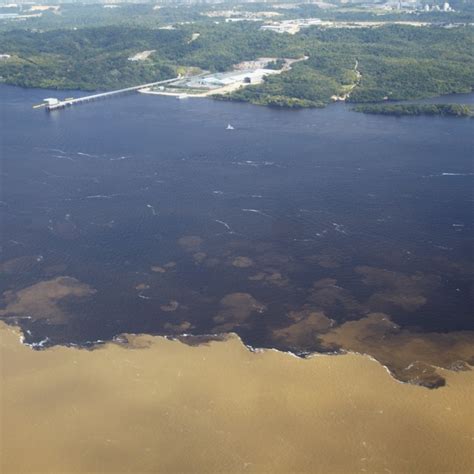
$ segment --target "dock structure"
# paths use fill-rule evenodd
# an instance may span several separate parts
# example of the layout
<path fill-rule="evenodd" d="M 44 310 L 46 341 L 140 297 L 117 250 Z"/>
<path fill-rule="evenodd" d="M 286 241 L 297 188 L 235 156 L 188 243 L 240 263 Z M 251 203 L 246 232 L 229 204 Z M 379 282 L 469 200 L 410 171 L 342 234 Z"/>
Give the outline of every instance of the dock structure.
<path fill-rule="evenodd" d="M 178 77 L 171 79 L 150 83 L 107 92 L 92 94 L 94 95 L 85 96 L 77 98 L 61 100 L 52 98 L 46 99 L 45 108 L 49 111 L 65 108 L 70 106 L 104 98 L 108 98 L 113 96 L 130 92 L 138 91 L 142 89 L 172 82 L 180 78 L 179 75 Z"/>

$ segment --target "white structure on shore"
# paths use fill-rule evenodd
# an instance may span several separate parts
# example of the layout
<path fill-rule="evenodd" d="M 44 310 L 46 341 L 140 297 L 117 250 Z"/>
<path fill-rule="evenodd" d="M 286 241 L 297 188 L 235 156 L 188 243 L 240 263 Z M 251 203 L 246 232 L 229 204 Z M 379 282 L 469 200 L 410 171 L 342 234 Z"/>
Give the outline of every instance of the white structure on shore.
<path fill-rule="evenodd" d="M 444 3 L 442 8 L 444 12 L 448 12 L 453 11 L 453 10 L 448 2 L 446 2 Z"/>
<path fill-rule="evenodd" d="M 442 6 L 436 5 L 437 4 L 432 5 L 426 4 L 424 5 L 423 10 L 427 12 L 434 11 L 441 12 L 439 11 L 446 12 L 453 12 L 455 11 L 448 2 L 444 2 Z"/>
<path fill-rule="evenodd" d="M 58 105 L 60 101 L 59 100 L 58 98 L 45 98 L 44 101 L 45 102 L 47 106 L 53 106 Z"/>

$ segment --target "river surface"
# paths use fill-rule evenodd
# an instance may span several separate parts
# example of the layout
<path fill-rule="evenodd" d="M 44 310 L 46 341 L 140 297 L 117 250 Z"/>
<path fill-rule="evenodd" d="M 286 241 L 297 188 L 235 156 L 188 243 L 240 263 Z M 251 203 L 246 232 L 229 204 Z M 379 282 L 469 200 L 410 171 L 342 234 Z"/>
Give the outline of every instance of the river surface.
<path fill-rule="evenodd" d="M 121 333 L 197 334 L 236 331 L 248 345 L 298 351 L 325 350 L 318 335 L 348 322 L 383 313 L 399 328 L 412 334 L 464 332 L 474 329 L 472 314 L 472 258 L 473 120 L 433 117 L 398 118 L 358 114 L 342 103 L 320 110 L 285 111 L 243 104 L 133 94 L 49 113 L 31 108 L 45 97 L 78 96 L 82 93 L 33 90 L 2 86 L 0 90 L 1 110 L 1 238 L 0 317 L 22 326 L 27 342 L 46 345 L 108 340 Z M 307 320 L 313 336 L 308 340 L 304 325 Z"/>

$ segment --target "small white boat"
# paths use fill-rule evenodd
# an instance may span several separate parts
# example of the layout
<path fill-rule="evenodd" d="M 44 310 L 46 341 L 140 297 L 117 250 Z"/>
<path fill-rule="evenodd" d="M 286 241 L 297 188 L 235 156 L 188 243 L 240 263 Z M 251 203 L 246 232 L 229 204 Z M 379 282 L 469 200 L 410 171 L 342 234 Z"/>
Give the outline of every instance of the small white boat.
<path fill-rule="evenodd" d="M 188 97 L 188 95 L 186 94 L 181 94 L 176 97 L 180 100 L 187 99 Z"/>
<path fill-rule="evenodd" d="M 226 128 L 226 130 L 234 130 L 234 127 L 229 123 Z"/>

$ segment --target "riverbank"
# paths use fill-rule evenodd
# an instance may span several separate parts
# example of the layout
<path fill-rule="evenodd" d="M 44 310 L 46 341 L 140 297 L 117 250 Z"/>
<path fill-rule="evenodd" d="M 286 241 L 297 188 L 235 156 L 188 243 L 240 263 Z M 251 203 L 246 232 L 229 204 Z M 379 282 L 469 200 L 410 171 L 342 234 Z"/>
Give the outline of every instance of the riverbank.
<path fill-rule="evenodd" d="M 472 88 L 472 55 L 466 45 L 472 44 L 473 32 L 469 25 L 450 28 L 435 26 L 429 28 L 403 25 L 386 25 L 379 28 L 323 28 L 314 26 L 295 35 L 283 35 L 261 29 L 261 25 L 252 22 L 206 23 L 196 25 L 180 25 L 171 30 L 131 27 L 107 26 L 69 30 L 32 31 L 26 36 L 19 30 L 0 32 L 1 53 L 6 57 L 0 63 L 0 81 L 6 84 L 57 89 L 116 90 L 159 81 L 174 77 L 183 70 L 210 71 L 214 77 L 205 79 L 208 83 L 189 86 L 190 92 L 203 86 L 217 87 L 228 84 L 222 77 L 236 65 L 262 58 L 294 58 L 310 57 L 280 74 L 268 73 L 262 82 L 249 76 L 250 84 L 231 93 L 231 99 L 258 104 L 285 107 L 312 107 L 330 104 L 335 96 L 355 103 L 413 100 L 453 93 L 471 92 Z M 145 59 L 135 60 L 144 51 L 153 51 Z"/>
<path fill-rule="evenodd" d="M 239 90 L 251 85 L 255 86 L 263 83 L 269 76 L 276 75 L 291 71 L 292 65 L 308 59 L 308 55 L 297 59 L 291 58 L 283 58 L 265 57 L 250 61 L 245 61 L 234 65 L 231 70 L 221 73 L 211 73 L 209 72 L 181 77 L 169 83 L 165 86 L 156 86 L 142 88 L 139 92 L 147 94 L 171 96 L 177 97 L 181 99 L 188 98 L 202 98 L 209 97 L 218 99 L 228 97 Z"/>
<path fill-rule="evenodd" d="M 472 429 L 474 417 L 471 407 L 474 372 L 446 372 L 448 387 L 433 391 L 396 382 L 380 364 L 363 355 L 319 356 L 304 360 L 274 350 L 250 352 L 236 336 L 195 347 L 160 337 L 134 336 L 90 350 L 59 346 L 37 352 L 20 343 L 20 331 L 0 323 L 2 377 L 2 473 L 50 472 L 295 472 L 467 472 L 472 466 Z"/>
<path fill-rule="evenodd" d="M 353 108 L 356 112 L 360 112 L 368 114 L 400 116 L 418 116 L 422 115 L 433 116 L 458 117 L 472 117 L 474 114 L 474 109 L 468 105 L 460 104 L 408 104 L 369 104 L 359 105 Z"/>

